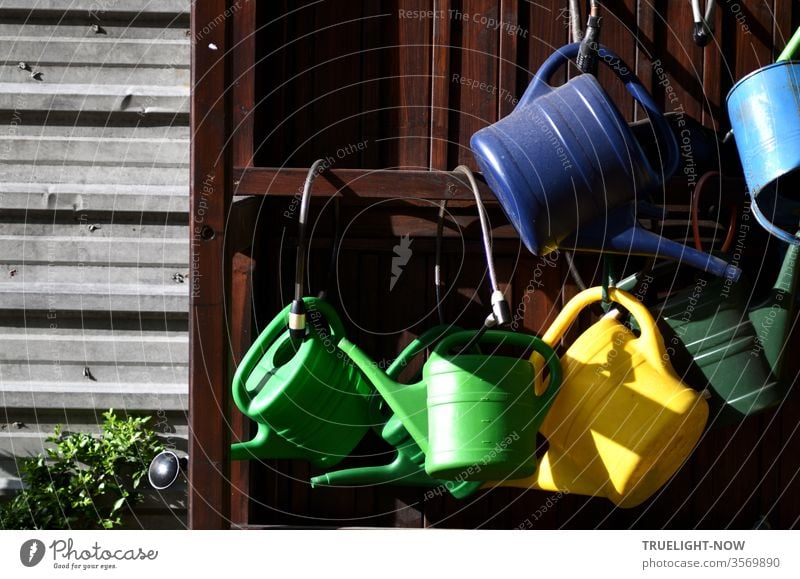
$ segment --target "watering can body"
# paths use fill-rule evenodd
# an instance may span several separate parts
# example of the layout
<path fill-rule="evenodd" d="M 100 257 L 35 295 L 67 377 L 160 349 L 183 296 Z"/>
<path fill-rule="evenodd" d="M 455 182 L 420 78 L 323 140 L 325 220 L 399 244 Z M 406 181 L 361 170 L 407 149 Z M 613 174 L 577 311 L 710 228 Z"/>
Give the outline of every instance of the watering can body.
<path fill-rule="evenodd" d="M 447 489 L 453 497 L 461 499 L 467 497 L 480 489 L 480 483 L 465 481 L 447 481 L 434 479 L 425 472 L 425 453 L 414 440 L 397 414 L 391 414 L 391 411 L 377 392 L 373 395 L 371 407 L 375 415 L 373 420 L 376 424 L 383 423 L 380 434 L 386 443 L 395 448 L 396 452 L 395 458 L 390 464 L 353 468 L 331 472 L 311 478 L 311 487 L 323 485 L 365 485 L 388 484 L 429 487 L 440 486 Z M 425 332 L 405 347 L 386 371 L 386 376 L 394 380 L 414 356 L 437 343 L 444 337 L 461 330 L 455 326 L 436 326 Z M 382 416 L 388 409 L 390 416 Z"/>
<path fill-rule="evenodd" d="M 779 226 L 788 203 L 790 210 L 797 210 L 797 188 L 800 180 L 800 61 L 784 61 L 775 63 L 754 71 L 737 82 L 727 96 L 727 107 L 750 196 L 753 214 L 761 226 L 773 235 L 788 243 L 800 244 L 800 238 Z M 797 222 L 797 215 L 788 216 L 793 230 Z M 786 195 L 792 195 L 795 199 L 789 199 Z"/>
<path fill-rule="evenodd" d="M 776 406 L 784 401 L 789 391 L 789 385 L 782 377 L 782 364 L 795 311 L 794 304 L 799 278 L 800 246 L 790 245 L 787 250 L 776 281 L 767 296 L 748 308 L 747 285 L 700 279 L 693 286 L 671 296 L 665 302 L 650 308 L 660 319 L 659 325 L 663 328 L 669 352 L 677 368 L 696 389 L 707 388 L 712 395 L 710 401 L 714 426 L 724 426 L 738 422 L 746 417 Z"/>
<path fill-rule="evenodd" d="M 536 432 L 554 399 L 560 383 L 560 367 L 553 351 L 533 336 L 489 330 L 481 338 L 481 343 L 505 344 L 533 348 L 547 359 L 553 383 L 538 396 L 530 389 L 534 377 L 532 365 L 526 360 L 501 355 L 448 354 L 456 345 L 466 343 L 474 336 L 474 332 L 459 332 L 447 337 L 438 344 L 424 366 L 422 382 L 409 385 L 399 384 L 387 376 L 358 348 L 346 340 L 340 341 L 340 347 L 365 374 L 401 421 L 425 455 L 425 470 L 431 477 L 447 480 L 488 480 L 493 478 L 531 474 L 536 470 Z"/>
<path fill-rule="evenodd" d="M 304 458 L 319 466 L 330 466 L 340 461 L 355 447 L 370 427 L 368 397 L 372 391 L 370 384 L 335 345 L 344 336 L 344 329 L 335 311 L 326 301 L 314 298 L 304 298 L 312 323 L 302 341 L 292 338 L 286 328 L 290 307 L 285 308 L 265 329 L 244 357 L 235 374 L 232 386 L 233 398 L 240 410 L 260 426 L 255 440 L 232 446 L 233 458 Z"/>
<path fill-rule="evenodd" d="M 471 147 L 487 182 L 527 248 L 534 254 L 545 254 L 555 249 L 562 240 L 579 226 L 605 214 L 611 208 L 636 197 L 638 193 L 657 187 L 662 183 L 662 176 L 653 170 L 628 125 L 593 75 L 583 74 L 555 89 L 546 83 L 556 69 L 578 53 L 579 42 L 560 49 L 545 61 L 511 114 L 474 134 L 471 139 Z M 619 75 L 629 91 L 647 110 L 666 149 L 666 177 L 674 171 L 679 159 L 677 143 L 665 119 L 639 81 L 619 58 L 602 46 L 599 57 Z"/>
<path fill-rule="evenodd" d="M 578 337 L 562 358 L 564 377 L 562 388 L 540 429 L 549 446 L 535 475 L 526 479 L 505 481 L 500 485 L 607 497 L 620 507 L 633 507 L 648 499 L 672 476 L 691 452 L 702 433 L 708 416 L 708 406 L 698 393 L 682 384 L 670 366 L 663 342 L 650 314 L 636 299 L 624 292 L 611 288 L 608 293 L 611 299 L 623 305 L 633 313 L 642 328 L 641 336 L 637 338 L 628 328 L 612 317 L 606 316 Z M 555 344 L 584 307 L 602 299 L 602 288 L 592 288 L 580 293 L 567 304 L 543 338 L 546 343 Z"/>

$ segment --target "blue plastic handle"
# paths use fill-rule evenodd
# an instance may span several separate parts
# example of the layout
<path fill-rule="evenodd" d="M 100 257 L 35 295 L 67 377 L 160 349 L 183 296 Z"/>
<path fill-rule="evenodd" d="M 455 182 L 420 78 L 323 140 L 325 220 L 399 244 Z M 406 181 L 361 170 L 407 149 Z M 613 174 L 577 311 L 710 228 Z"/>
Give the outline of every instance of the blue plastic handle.
<path fill-rule="evenodd" d="M 650 166 L 649 161 L 644 161 L 656 187 L 660 187 L 665 179 L 671 176 L 678 167 L 680 159 L 678 143 L 664 115 L 638 78 L 618 55 L 603 45 L 598 46 L 598 58 L 612 70 L 625 85 L 627 90 L 632 96 L 646 111 L 655 129 L 660 142 L 665 146 L 666 159 L 663 177 Z M 578 55 L 580 43 L 575 42 L 558 49 L 542 64 L 518 103 L 518 107 L 526 107 L 538 97 L 554 89 L 549 85 L 549 79 L 559 67 Z"/>

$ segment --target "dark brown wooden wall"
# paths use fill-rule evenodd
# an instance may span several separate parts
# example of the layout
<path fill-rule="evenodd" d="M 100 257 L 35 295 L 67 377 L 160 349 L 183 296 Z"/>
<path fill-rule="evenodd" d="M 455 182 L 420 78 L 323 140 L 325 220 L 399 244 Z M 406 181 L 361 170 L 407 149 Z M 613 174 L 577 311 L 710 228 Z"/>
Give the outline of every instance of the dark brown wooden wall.
<path fill-rule="evenodd" d="M 508 113 L 542 60 L 568 40 L 567 2 L 507 0 L 427 0 L 287 2 L 259 2 L 256 15 L 254 156 L 243 163 L 263 167 L 308 167 L 317 157 L 330 158 L 335 168 L 452 170 L 459 162 L 475 166 L 467 144 L 472 133 Z M 312 472 L 307 463 L 270 462 L 251 466 L 251 524 L 318 526 L 366 525 L 513 528 L 527 523 L 534 528 L 655 527 L 752 527 L 763 514 L 774 527 L 797 527 L 800 514 L 799 404 L 796 398 L 781 409 L 728 428 L 709 431 L 686 466 L 654 499 L 635 509 L 616 509 L 608 501 L 575 496 L 554 499 L 547 492 L 496 490 L 460 502 L 446 497 L 425 500 L 423 488 L 310 489 L 307 481 Z M 719 2 L 716 43 L 703 50 L 692 43 L 689 2 L 628 0 L 606 2 L 601 40 L 631 65 L 667 111 L 681 108 L 706 126 L 727 131 L 723 99 L 737 78 L 773 60 L 800 21 L 799 2 L 770 1 Z M 352 338 L 376 359 L 392 358 L 416 334 L 437 322 L 432 277 L 436 203 L 414 199 L 414 191 L 399 173 L 395 189 L 385 200 L 342 199 L 339 220 L 343 235 L 332 288 Z M 492 210 L 498 273 L 514 310 L 519 310 L 525 331 L 540 333 L 552 320 L 561 305 L 577 292 L 561 258 L 554 267 L 549 260 L 527 254 L 496 207 Z M 487 311 L 488 286 L 473 205 L 453 202 L 444 246 L 447 320 L 476 328 Z M 257 272 L 256 319 L 261 326 L 288 300 L 293 268 L 295 222 L 284 216 L 291 199 L 266 195 L 256 235 L 262 254 Z M 334 210 L 333 201 L 319 201 L 312 204 L 313 219 L 320 218 L 312 240 L 311 289 L 315 294 L 326 278 Z M 389 289 L 392 250 L 402 235 L 411 236 L 413 255 L 393 290 Z M 621 84 L 605 69 L 599 79 L 630 121 L 642 117 Z M 652 65 L 660 60 L 679 101 L 670 103 Z M 430 10 L 448 15 L 469 14 L 469 19 L 400 17 L 401 11 Z M 600 280 L 595 257 L 579 258 L 586 281 Z M 471 18 L 475 13 L 519 29 L 493 30 Z M 386 452 L 377 440 L 365 440 L 359 453 Z M 454 75 L 498 88 L 494 92 L 453 81 Z M 676 182 L 680 196 L 686 185 Z M 641 263 L 628 263 L 629 272 Z"/>

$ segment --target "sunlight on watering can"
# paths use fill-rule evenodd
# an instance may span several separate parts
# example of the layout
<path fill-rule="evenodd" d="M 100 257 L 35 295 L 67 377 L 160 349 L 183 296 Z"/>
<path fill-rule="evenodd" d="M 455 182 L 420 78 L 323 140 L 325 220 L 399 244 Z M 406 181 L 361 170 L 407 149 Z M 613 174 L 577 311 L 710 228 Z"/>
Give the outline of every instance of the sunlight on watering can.
<path fill-rule="evenodd" d="M 471 341 L 476 332 L 464 331 L 450 335 L 437 344 L 423 368 L 423 381 L 408 385 L 396 382 L 379 369 L 358 347 L 344 338 L 338 345 L 365 374 L 406 428 L 425 455 L 425 470 L 431 477 L 449 480 L 488 480 L 500 477 L 531 474 L 536 471 L 536 434 L 559 388 L 562 369 L 552 349 L 536 337 L 504 331 L 490 330 L 481 335 L 479 343 L 531 348 L 546 358 L 551 379 L 545 390 L 536 395 L 530 387 L 534 379 L 534 368 L 527 360 L 496 354 L 450 353 L 457 348 Z"/>
<path fill-rule="evenodd" d="M 344 328 L 334 309 L 326 301 L 315 298 L 303 298 L 305 305 L 313 322 L 304 338 L 298 339 L 291 336 L 287 328 L 291 306 L 287 307 L 276 316 L 251 347 L 237 369 L 232 386 L 233 398 L 240 410 L 258 424 L 258 434 L 253 440 L 232 445 L 231 452 L 232 459 L 258 458 L 263 459 L 291 458 L 306 459 L 319 466 L 332 466 L 347 456 L 369 429 L 368 397 L 372 392 L 371 385 L 336 346 L 344 334 Z"/>
<path fill-rule="evenodd" d="M 750 73 L 735 84 L 726 97 L 728 113 L 751 199 L 751 209 L 758 223 L 768 232 L 785 242 L 800 245 L 800 237 L 783 228 L 786 218 L 793 230 L 797 222 L 798 215 L 785 215 L 797 206 L 800 177 L 800 87 L 800 62 L 792 60 L 800 49 L 800 29 L 798 29 L 776 62 Z"/>
<path fill-rule="evenodd" d="M 373 420 L 376 424 L 384 422 L 380 433 L 385 442 L 396 449 L 395 459 L 387 465 L 360 467 L 336 471 L 313 477 L 310 482 L 312 487 L 321 486 L 352 485 L 362 486 L 366 485 L 387 484 L 428 487 L 441 486 L 449 491 L 455 498 L 465 498 L 480 489 L 480 482 L 438 480 L 433 478 L 425 472 L 425 454 L 410 434 L 397 414 L 392 414 L 391 410 L 377 393 L 373 397 L 371 407 L 377 415 Z M 414 357 L 446 336 L 462 330 L 455 326 L 439 325 L 426 331 L 406 346 L 386 371 L 387 377 L 394 380 Z M 387 412 L 391 415 L 387 417 L 381 416 Z"/>
<path fill-rule="evenodd" d="M 745 292 L 753 286 L 742 284 L 730 284 L 722 280 L 697 280 L 694 285 L 672 295 L 667 300 L 649 309 L 660 319 L 667 348 L 675 366 L 689 384 L 698 389 L 707 388 L 711 394 L 712 426 L 722 426 L 738 422 L 746 417 L 779 405 L 789 394 L 791 383 L 781 371 L 795 314 L 795 299 L 800 278 L 800 246 L 789 245 L 777 277 L 766 296 L 748 297 Z"/>
<path fill-rule="evenodd" d="M 632 331 L 611 316 L 604 317 L 578 337 L 562 358 L 564 377 L 560 392 L 540 429 L 550 445 L 541 460 L 539 470 L 529 478 L 494 482 L 488 485 L 560 491 L 607 498 L 620 507 L 633 507 L 650 498 L 678 469 L 690 454 L 703 432 L 708 416 L 708 406 L 700 394 L 682 384 L 672 369 L 661 337 L 649 312 L 630 294 L 610 287 L 609 298 L 623 306 L 634 315 L 641 329 L 638 339 Z M 568 302 L 542 339 L 550 345 L 556 345 L 583 308 L 602 299 L 602 288 L 596 287 L 583 291 Z M 542 363 L 535 353 L 530 359 L 537 368 Z M 536 391 L 544 386 L 537 382 Z"/>

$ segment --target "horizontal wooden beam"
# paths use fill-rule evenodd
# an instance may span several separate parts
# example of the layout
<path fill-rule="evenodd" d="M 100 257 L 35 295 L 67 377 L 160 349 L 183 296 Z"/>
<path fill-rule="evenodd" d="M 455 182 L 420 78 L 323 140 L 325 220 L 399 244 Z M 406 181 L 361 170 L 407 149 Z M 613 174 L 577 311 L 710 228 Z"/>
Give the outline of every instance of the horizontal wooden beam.
<path fill-rule="evenodd" d="M 341 169 L 328 169 L 319 175 L 314 182 L 314 196 L 332 196 L 338 194 L 348 197 L 390 199 L 414 198 L 432 200 L 471 200 L 474 196 L 463 173 L 428 171 Z M 301 193 L 309 169 L 287 168 L 247 168 L 239 167 L 234 169 L 234 195 L 295 196 Z M 488 203 L 496 203 L 494 196 L 480 175 L 476 175 L 482 199 Z"/>

